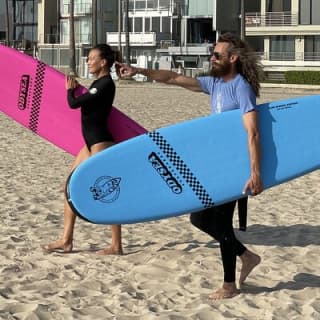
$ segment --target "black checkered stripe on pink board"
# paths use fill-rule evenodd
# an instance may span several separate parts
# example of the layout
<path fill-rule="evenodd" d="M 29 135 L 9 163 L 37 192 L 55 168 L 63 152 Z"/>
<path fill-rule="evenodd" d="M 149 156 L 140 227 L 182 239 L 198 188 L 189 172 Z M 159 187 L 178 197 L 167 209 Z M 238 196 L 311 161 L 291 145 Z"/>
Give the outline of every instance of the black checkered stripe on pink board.
<path fill-rule="evenodd" d="M 29 121 L 29 127 L 33 132 L 37 133 L 38 127 L 39 116 L 40 110 L 40 106 L 42 97 L 43 85 L 45 74 L 46 65 L 43 62 L 39 61 L 37 65 L 34 85 L 33 92 L 32 103 Z"/>

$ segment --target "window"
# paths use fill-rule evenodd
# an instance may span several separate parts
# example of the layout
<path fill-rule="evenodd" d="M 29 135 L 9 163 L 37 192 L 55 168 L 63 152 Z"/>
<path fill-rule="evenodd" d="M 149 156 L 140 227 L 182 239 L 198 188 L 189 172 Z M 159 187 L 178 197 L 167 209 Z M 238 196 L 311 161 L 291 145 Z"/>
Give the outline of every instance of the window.
<path fill-rule="evenodd" d="M 70 60 L 70 51 L 71 50 L 62 48 L 62 49 L 59 50 L 60 65 L 63 66 L 69 66 Z M 76 60 L 76 64 L 80 63 L 79 62 L 79 54 L 80 50 L 78 49 L 76 49 L 76 53 L 75 56 Z"/>
<path fill-rule="evenodd" d="M 319 16 L 320 8 L 320 4 L 319 0 L 300 0 L 300 11 L 299 9 L 300 14 L 299 18 L 300 20 L 300 24 L 307 25 L 319 25 L 320 23 L 320 14 Z"/>
<path fill-rule="evenodd" d="M 91 19 L 87 18 L 82 18 L 78 23 L 79 27 L 77 28 L 79 28 L 78 33 L 79 31 L 78 37 L 76 37 L 77 40 L 82 43 L 90 43 L 91 41 L 91 36 L 89 36 L 91 33 Z"/>
<path fill-rule="evenodd" d="M 142 29 L 142 17 L 136 17 L 134 20 L 134 27 L 133 31 L 136 32 L 140 32 L 144 31 Z"/>
<path fill-rule="evenodd" d="M 16 22 L 21 23 L 33 23 L 36 21 L 37 13 L 37 4 L 34 3 L 34 1 L 24 1 L 22 2 L 16 1 Z"/>
<path fill-rule="evenodd" d="M 128 31 L 131 32 L 133 31 L 133 18 L 129 18 Z"/>
<path fill-rule="evenodd" d="M 145 10 L 146 8 L 146 0 L 136 0 L 135 5 L 135 10 Z"/>
<path fill-rule="evenodd" d="M 106 10 L 104 11 L 112 14 L 116 9 L 116 3 L 115 5 L 114 1 L 103 1 L 103 5 L 105 6 L 103 10 Z M 92 0 L 90 0 L 91 5 L 92 4 Z"/>
<path fill-rule="evenodd" d="M 14 37 L 14 39 L 19 40 L 25 40 L 33 42 L 37 40 L 37 17 L 38 13 L 37 11 L 38 7 L 36 1 L 15 1 L 15 5 L 12 9 L 13 11 L 13 22 L 16 26 Z"/>
<path fill-rule="evenodd" d="M 57 66 L 58 64 L 57 49 L 49 48 L 51 49 L 41 48 L 41 59 L 43 62 L 52 66 Z"/>
<path fill-rule="evenodd" d="M 116 32 L 118 30 L 116 29 L 115 28 L 114 23 L 111 21 L 104 21 L 104 30 L 112 32 Z"/>
<path fill-rule="evenodd" d="M 170 28 L 171 24 L 170 21 L 170 17 L 162 17 L 162 32 L 166 33 L 170 33 Z"/>
<path fill-rule="evenodd" d="M 158 1 L 156 0 L 147 0 L 147 9 L 157 9 L 158 7 L 157 5 Z"/>
<path fill-rule="evenodd" d="M 320 59 L 320 36 L 305 36 L 304 47 L 304 60 L 309 61 L 319 61 Z"/>
<path fill-rule="evenodd" d="M 61 15 L 62 13 L 64 15 L 69 14 L 70 10 L 69 11 L 70 4 L 70 0 L 61 0 L 60 5 Z"/>
<path fill-rule="evenodd" d="M 74 14 L 86 14 L 91 13 L 92 9 L 92 1 L 90 0 L 83 0 L 80 2 L 75 1 L 74 6 Z"/>
<path fill-rule="evenodd" d="M 37 41 L 37 27 L 35 26 L 17 26 L 16 29 L 16 39 L 19 40 L 25 40 L 33 42 Z"/>
<path fill-rule="evenodd" d="M 150 18 L 149 17 L 145 17 L 145 26 L 144 31 L 146 32 L 150 32 L 151 30 Z"/>
<path fill-rule="evenodd" d="M 152 31 L 155 32 L 159 33 L 160 31 L 160 17 L 152 17 Z"/>
<path fill-rule="evenodd" d="M 271 36 L 270 39 L 270 60 L 285 61 L 291 61 L 295 60 L 295 40 L 294 36 L 284 36 L 280 35 L 282 36 Z"/>
<path fill-rule="evenodd" d="M 266 12 L 291 12 L 291 0 L 267 0 L 266 3 Z"/>
<path fill-rule="evenodd" d="M 61 43 L 63 43 L 65 44 L 69 42 L 69 24 L 67 19 L 65 19 L 60 21 L 60 31 L 61 35 L 60 37 Z"/>
<path fill-rule="evenodd" d="M 4 31 L 0 31 L 0 39 L 1 41 L 6 40 L 6 32 Z"/>
<path fill-rule="evenodd" d="M 267 0 L 266 5 L 266 16 L 265 21 L 266 25 L 290 25 L 292 21 L 291 8 L 291 0 Z"/>
<path fill-rule="evenodd" d="M 165 9 L 168 10 L 170 6 L 170 0 L 159 0 L 159 6 L 161 9 Z"/>

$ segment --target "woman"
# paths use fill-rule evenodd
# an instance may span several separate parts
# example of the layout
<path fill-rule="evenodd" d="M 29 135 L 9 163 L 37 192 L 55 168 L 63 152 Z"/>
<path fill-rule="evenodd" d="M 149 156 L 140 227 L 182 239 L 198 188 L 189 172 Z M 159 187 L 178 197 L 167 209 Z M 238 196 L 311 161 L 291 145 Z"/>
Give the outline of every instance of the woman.
<path fill-rule="evenodd" d="M 75 98 L 74 92 L 78 85 L 77 81 L 72 77 L 67 77 L 66 81 L 67 97 L 69 105 L 72 109 L 81 108 L 81 114 L 82 132 L 85 142 L 85 144 L 78 154 L 72 166 L 71 171 L 75 169 L 80 163 L 92 155 L 114 145 L 114 140 L 106 125 L 108 116 L 112 106 L 115 94 L 115 85 L 111 77 L 110 70 L 115 61 L 119 59 L 118 52 L 113 51 L 109 45 L 105 44 L 98 44 L 90 50 L 87 61 L 89 72 L 95 75 L 96 79 L 89 88 L 88 92 Z M 65 198 L 64 203 L 64 230 L 61 238 L 56 241 L 44 246 L 44 250 L 49 251 L 62 250 L 65 252 L 71 252 L 73 248 L 73 234 L 76 217 Z M 111 225 L 112 240 L 111 247 L 96 252 L 99 254 L 117 254 L 121 255 L 123 253 L 121 239 L 121 225 Z"/>

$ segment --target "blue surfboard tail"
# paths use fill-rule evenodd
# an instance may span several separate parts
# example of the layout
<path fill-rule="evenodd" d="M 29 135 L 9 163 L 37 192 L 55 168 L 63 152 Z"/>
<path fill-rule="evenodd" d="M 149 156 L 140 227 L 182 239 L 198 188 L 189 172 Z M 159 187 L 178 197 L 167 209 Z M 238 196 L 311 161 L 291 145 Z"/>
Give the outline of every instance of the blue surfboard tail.
<path fill-rule="evenodd" d="M 96 222 L 89 219 L 81 214 L 77 209 L 75 205 L 74 205 L 70 195 L 70 191 L 69 182 L 74 172 L 74 169 L 69 175 L 66 182 L 65 192 L 65 196 L 69 205 L 71 209 L 74 213 L 75 214 L 80 218 L 85 221 L 96 224 Z"/>

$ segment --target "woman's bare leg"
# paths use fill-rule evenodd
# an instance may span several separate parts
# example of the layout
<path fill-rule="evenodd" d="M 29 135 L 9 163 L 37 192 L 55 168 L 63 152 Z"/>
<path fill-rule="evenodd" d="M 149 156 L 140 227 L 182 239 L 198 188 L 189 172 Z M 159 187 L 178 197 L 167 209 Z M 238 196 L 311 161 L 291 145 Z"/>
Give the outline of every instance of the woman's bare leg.
<path fill-rule="evenodd" d="M 62 237 L 56 241 L 49 244 L 42 248 L 49 252 L 61 249 L 65 252 L 71 252 L 73 247 L 73 234 L 76 216 L 70 207 L 66 199 L 64 201 L 64 228 Z M 122 255 L 123 253 L 121 237 L 121 225 L 112 225 L 111 228 L 112 242 L 110 247 L 103 250 L 98 251 L 98 254 L 104 255 L 109 254 L 117 254 Z M 90 153 L 86 146 L 84 146 L 77 156 L 73 165 L 71 171 L 75 169 L 81 162 L 85 160 L 90 156 L 103 150 L 113 145 L 113 142 L 104 142 L 95 144 L 91 147 L 91 151 Z"/>
<path fill-rule="evenodd" d="M 114 254 L 118 255 L 122 255 L 123 253 L 121 235 L 121 225 L 112 225 L 111 228 L 111 233 L 112 239 L 111 246 L 105 249 L 97 251 L 98 254 L 103 255 Z M 112 146 L 115 143 L 109 142 L 104 142 L 93 145 L 91 148 L 91 153 L 92 155 L 105 149 Z"/>
<path fill-rule="evenodd" d="M 97 254 L 102 255 L 122 255 L 123 253 L 121 235 L 121 225 L 112 225 L 111 227 L 111 231 L 112 239 L 111 246 L 101 250 L 97 251 Z"/>
<path fill-rule="evenodd" d="M 71 252 L 73 247 L 73 234 L 76 216 L 69 205 L 67 200 L 65 197 L 64 202 L 64 227 L 62 237 L 56 241 L 43 246 L 43 249 L 49 252 L 57 250 L 62 250 L 65 252 Z M 80 151 L 77 156 L 71 168 L 71 172 L 83 161 L 87 159 L 91 155 L 88 149 L 85 145 Z"/>

